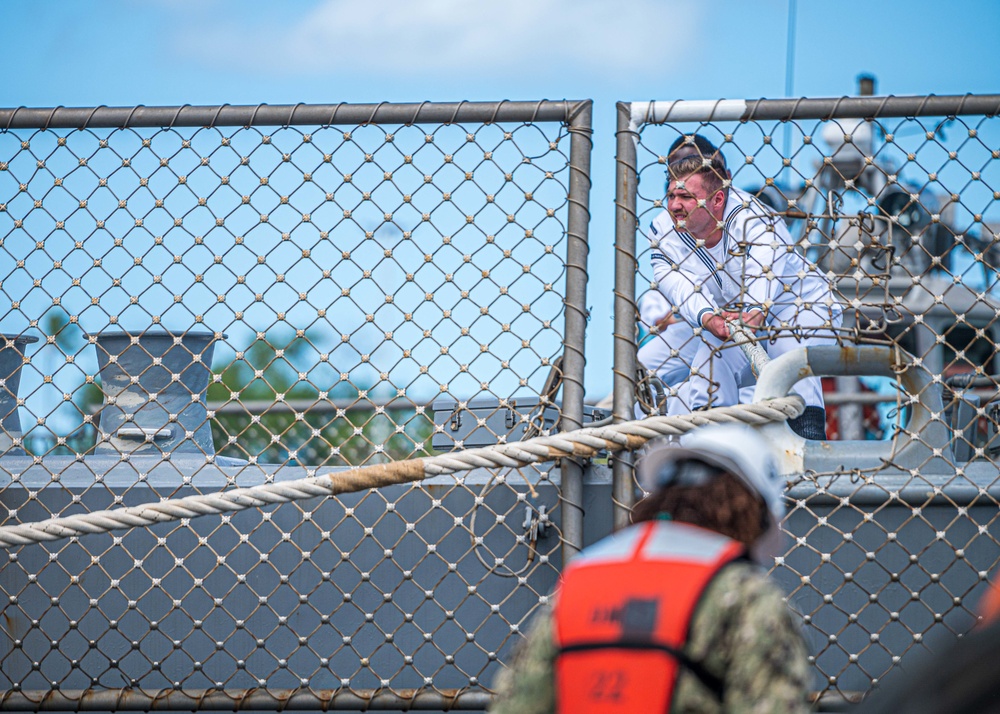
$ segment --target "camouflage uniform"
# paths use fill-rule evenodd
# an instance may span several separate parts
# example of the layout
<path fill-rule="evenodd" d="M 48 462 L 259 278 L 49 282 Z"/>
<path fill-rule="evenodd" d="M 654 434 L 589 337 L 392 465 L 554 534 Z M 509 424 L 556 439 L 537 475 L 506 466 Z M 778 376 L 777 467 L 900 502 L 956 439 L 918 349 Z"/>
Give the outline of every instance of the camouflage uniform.
<path fill-rule="evenodd" d="M 722 702 L 695 676 L 681 667 L 671 712 L 708 714 L 719 712 L 734 714 L 792 713 L 809 711 L 806 699 L 810 676 L 805 645 L 798 626 L 776 587 L 757 566 L 741 561 L 724 568 L 707 588 L 693 617 L 685 654 L 725 682 Z M 552 611 L 544 610 L 538 614 L 531 632 L 518 651 L 510 667 L 501 671 L 496 682 L 497 698 L 491 710 L 495 714 L 539 714 L 555 712 L 554 670 L 555 652 Z"/>

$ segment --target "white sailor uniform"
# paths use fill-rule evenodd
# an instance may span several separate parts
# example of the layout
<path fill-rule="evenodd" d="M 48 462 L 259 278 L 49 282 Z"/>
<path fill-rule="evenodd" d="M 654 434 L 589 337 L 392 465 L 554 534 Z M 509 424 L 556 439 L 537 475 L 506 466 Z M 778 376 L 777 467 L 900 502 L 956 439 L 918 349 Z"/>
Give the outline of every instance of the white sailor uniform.
<path fill-rule="evenodd" d="M 655 279 L 668 303 L 676 306 L 681 317 L 692 326 L 700 326 L 704 314 L 724 309 L 737 311 L 766 310 L 765 330 L 773 338 L 762 344 L 772 359 L 800 346 L 831 344 L 835 339 L 833 330 L 842 324 L 842 308 L 834 299 L 828 278 L 810 266 L 798 251 L 781 218 L 773 215 L 758 199 L 743 191 L 731 187 L 725 208 L 723 238 L 711 249 L 676 227 L 668 211 L 661 212 L 653 221 L 648 235 L 652 249 L 651 262 Z M 701 335 L 699 348 L 691 364 L 691 408 L 738 404 L 741 387 L 753 382 L 748 360 L 731 341 L 724 344 L 705 329 Z M 824 407 L 820 379 L 813 377 L 800 381 L 794 390 L 805 398 L 806 406 Z"/>

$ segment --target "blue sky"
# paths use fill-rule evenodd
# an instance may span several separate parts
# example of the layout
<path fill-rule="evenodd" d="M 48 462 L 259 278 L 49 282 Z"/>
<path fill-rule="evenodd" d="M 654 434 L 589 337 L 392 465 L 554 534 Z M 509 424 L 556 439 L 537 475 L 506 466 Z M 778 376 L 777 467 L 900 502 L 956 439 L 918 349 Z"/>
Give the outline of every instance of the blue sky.
<path fill-rule="evenodd" d="M 590 261 L 613 261 L 614 102 L 621 100 L 785 97 L 789 0 L 736 1 L 636 0 L 622 7 L 604 0 L 510 0 L 500 3 L 429 0 L 425 2 L 318 0 L 278 3 L 255 0 L 183 2 L 118 0 L 61 2 L 3 0 L 0 15 L 5 37 L 0 53 L 5 71 L 0 87 L 0 106 L 55 106 L 375 102 L 589 98 L 596 100 Z M 1000 3 L 995 0 L 884 0 L 828 2 L 796 0 L 796 40 L 791 93 L 796 96 L 837 96 L 854 93 L 860 72 L 875 74 L 879 95 L 997 93 L 1000 89 L 995 33 L 1000 24 Z M 588 349 L 588 397 L 610 387 L 611 288 L 607 271 L 591 270 L 592 349 Z"/>
<path fill-rule="evenodd" d="M 39 3 L 22 0 L 5 0 L 0 7 L 6 33 L 2 53 L 7 70 L 0 92 L 3 105 L 45 105 L 332 102 L 517 99 L 592 97 L 603 104 L 620 99 L 663 98 L 775 97 L 784 95 L 788 0 L 694 2 L 689 0 L 637 0 L 616 9 L 603 0 L 510 0 L 504 4 L 438 0 L 370 3 L 326 0 L 275 3 L 256 0 L 183 2 L 113 0 Z M 858 72 L 875 72 L 882 92 L 894 94 L 996 92 L 998 63 L 990 54 L 1000 17 L 1000 5 L 992 0 L 941 2 L 906 0 L 824 2 L 797 0 L 797 33 L 794 93 L 825 96 L 851 92 Z"/>

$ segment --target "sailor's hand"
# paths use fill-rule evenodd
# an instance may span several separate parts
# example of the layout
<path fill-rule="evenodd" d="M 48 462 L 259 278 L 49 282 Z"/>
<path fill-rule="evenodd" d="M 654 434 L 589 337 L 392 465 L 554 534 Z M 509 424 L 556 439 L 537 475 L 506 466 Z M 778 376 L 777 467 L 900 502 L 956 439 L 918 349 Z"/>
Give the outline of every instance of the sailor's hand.
<path fill-rule="evenodd" d="M 730 334 L 724 315 L 713 315 L 707 312 L 702 321 L 702 326 L 715 336 L 722 340 L 726 340 Z"/>
<path fill-rule="evenodd" d="M 764 322 L 765 316 L 763 312 L 759 310 L 750 310 L 752 311 L 743 312 L 741 315 L 742 320 L 745 325 L 752 328 L 757 328 L 762 326 Z"/>
<path fill-rule="evenodd" d="M 737 321 L 747 327 L 754 329 L 762 326 L 764 322 L 765 316 L 763 312 L 759 310 L 753 310 L 741 312 L 722 310 L 722 316 L 725 321 Z"/>
<path fill-rule="evenodd" d="M 654 332 L 661 332 L 669 326 L 678 322 L 679 320 L 672 310 L 665 316 L 654 323 Z"/>

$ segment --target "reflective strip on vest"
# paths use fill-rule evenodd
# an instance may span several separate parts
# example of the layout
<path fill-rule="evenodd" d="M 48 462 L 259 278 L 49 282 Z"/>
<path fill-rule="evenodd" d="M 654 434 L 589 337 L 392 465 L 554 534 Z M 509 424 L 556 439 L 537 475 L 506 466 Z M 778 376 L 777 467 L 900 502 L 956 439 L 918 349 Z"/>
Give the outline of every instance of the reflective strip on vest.
<path fill-rule="evenodd" d="M 687 642 L 690 619 L 707 584 L 722 567 L 745 553 L 744 546 L 717 533 L 688 525 L 665 521 L 653 521 L 628 528 L 584 551 L 565 568 L 554 612 L 554 632 L 559 654 L 556 663 L 557 712 L 566 713 L 605 712 L 609 714 L 642 711 L 668 712 L 671 705 L 679 662 L 677 655 Z"/>

